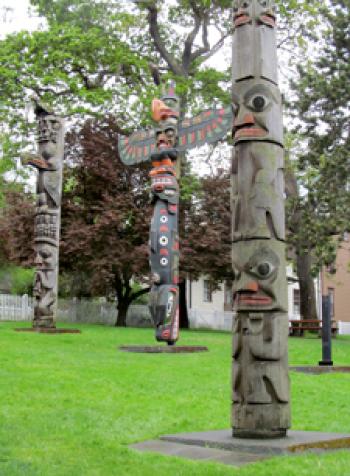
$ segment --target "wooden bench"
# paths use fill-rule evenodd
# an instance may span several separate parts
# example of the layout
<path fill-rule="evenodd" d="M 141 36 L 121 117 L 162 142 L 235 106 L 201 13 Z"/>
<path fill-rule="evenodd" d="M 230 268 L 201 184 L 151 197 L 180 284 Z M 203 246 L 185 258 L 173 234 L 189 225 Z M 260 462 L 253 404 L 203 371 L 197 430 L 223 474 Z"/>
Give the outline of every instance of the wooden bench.
<path fill-rule="evenodd" d="M 309 319 L 302 319 L 298 320 L 289 320 L 289 336 L 303 336 L 305 331 L 317 331 L 320 338 L 322 334 L 322 321 Z M 331 333 L 332 337 L 336 337 L 338 330 L 337 322 L 333 319 L 331 322 Z"/>

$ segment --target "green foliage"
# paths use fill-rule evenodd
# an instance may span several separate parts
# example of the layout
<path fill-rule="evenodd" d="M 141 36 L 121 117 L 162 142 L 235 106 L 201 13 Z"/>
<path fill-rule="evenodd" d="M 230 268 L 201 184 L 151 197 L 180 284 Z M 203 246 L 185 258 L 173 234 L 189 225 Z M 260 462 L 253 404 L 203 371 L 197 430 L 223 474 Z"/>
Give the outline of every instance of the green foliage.
<path fill-rule="evenodd" d="M 350 51 L 349 34 L 350 14 L 349 5 L 341 0 L 333 0 L 329 9 L 323 6 L 324 26 L 322 33 L 323 45 L 316 56 L 298 67 L 299 75 L 298 81 L 293 81 L 292 86 L 297 98 L 291 105 L 297 122 L 295 155 L 299 159 L 294 170 L 302 189 L 302 193 L 292 199 L 290 207 L 299 214 L 301 226 L 293 228 L 293 215 L 290 215 L 290 224 L 294 233 L 291 238 L 299 250 L 303 249 L 313 252 L 315 272 L 323 265 L 333 263 L 336 254 L 337 242 L 332 236 L 337 235 L 341 238 L 344 232 L 349 229 L 350 211 L 350 191 L 349 187 L 350 165 L 349 158 L 350 152 L 349 121 L 350 93 L 348 81 L 350 74 Z"/>
<path fill-rule="evenodd" d="M 132 304 L 143 305 L 147 305 L 148 303 L 148 293 L 144 293 L 146 294 L 142 294 L 135 299 Z M 135 281 L 132 286 L 132 294 L 135 294 L 141 291 L 145 287 Z"/>
<path fill-rule="evenodd" d="M 15 266 L 7 266 L 0 269 L 0 282 L 8 283 L 10 290 L 11 294 L 18 295 L 28 294 L 31 295 L 33 286 L 35 269 L 30 268 L 26 268 Z"/>
<path fill-rule="evenodd" d="M 98 475 L 139 476 L 168 475 L 185 476 L 329 476 L 343 476 L 349 473 L 350 456 L 348 451 L 305 453 L 295 456 L 274 458 L 238 468 L 207 461 L 194 461 L 151 453 L 140 453 L 127 446 L 133 443 L 153 439 L 165 434 L 223 429 L 230 426 L 230 405 L 231 333 L 199 332 L 181 332 L 182 345 L 207 345 L 209 353 L 185 355 L 144 355 L 119 352 L 118 346 L 128 344 L 154 344 L 154 338 L 152 329 L 116 329 L 100 326 L 73 324 L 82 330 L 81 335 L 66 335 L 48 336 L 13 332 L 13 323 L 0 323 L 1 340 L 0 355 L 1 362 L 0 375 L 1 422 L 0 431 L 0 473 L 5 476 L 93 476 Z M 350 415 L 346 410 L 348 406 L 348 376 L 344 374 L 331 374 L 312 376 L 291 372 L 293 430 L 325 431 L 347 433 L 350 427 Z M 317 364 L 321 354 L 320 339 L 292 339 L 290 343 L 290 364 Z M 333 342 L 334 360 L 338 365 L 348 364 L 350 357 L 350 337 L 339 337 Z"/>

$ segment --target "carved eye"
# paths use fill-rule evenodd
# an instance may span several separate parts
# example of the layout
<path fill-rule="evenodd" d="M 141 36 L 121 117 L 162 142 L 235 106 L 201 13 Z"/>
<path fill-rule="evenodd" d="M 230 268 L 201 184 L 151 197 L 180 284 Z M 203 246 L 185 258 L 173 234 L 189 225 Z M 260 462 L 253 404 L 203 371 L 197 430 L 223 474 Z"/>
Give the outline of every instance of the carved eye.
<path fill-rule="evenodd" d="M 242 8 L 246 8 L 245 9 L 249 7 L 249 2 L 248 1 L 244 1 L 242 4 Z"/>
<path fill-rule="evenodd" d="M 266 1 L 268 0 L 259 0 L 260 5 L 264 7 L 267 7 L 268 2 Z"/>
<path fill-rule="evenodd" d="M 249 107 L 257 112 L 261 112 L 268 106 L 269 102 L 270 102 L 268 98 L 262 94 L 257 94 L 250 98 L 248 105 Z"/>
<path fill-rule="evenodd" d="M 46 259 L 52 256 L 50 255 L 52 254 L 49 250 L 43 249 L 40 254 L 41 254 L 42 258 Z"/>
<path fill-rule="evenodd" d="M 263 262 L 256 265 L 258 266 L 251 268 L 251 272 L 261 279 L 265 279 L 269 278 L 272 274 L 274 272 L 275 268 L 271 263 L 267 262 Z"/>

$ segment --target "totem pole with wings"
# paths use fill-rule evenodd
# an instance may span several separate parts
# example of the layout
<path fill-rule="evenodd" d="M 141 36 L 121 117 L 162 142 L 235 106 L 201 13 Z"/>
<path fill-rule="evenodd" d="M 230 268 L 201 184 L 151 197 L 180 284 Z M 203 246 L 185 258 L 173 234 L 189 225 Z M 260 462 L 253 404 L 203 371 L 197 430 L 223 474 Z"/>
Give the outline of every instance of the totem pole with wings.
<path fill-rule="evenodd" d="M 180 152 L 209 143 L 214 143 L 226 136 L 227 132 L 232 129 L 233 117 L 232 107 L 205 110 L 196 117 L 180 120 L 180 100 L 175 94 L 175 87 L 172 83 L 167 92 L 160 100 L 155 98 L 152 102 L 152 118 L 155 123 L 155 128 L 148 130 L 136 131 L 128 137 L 119 139 L 119 152 L 122 162 L 127 165 L 137 164 L 146 161 L 151 161 L 152 167 L 150 172 L 152 201 L 154 209 L 150 230 L 150 264 L 152 275 L 152 286 L 150 294 L 150 310 L 156 329 L 156 339 L 172 345 L 176 342 L 179 336 L 179 248 L 178 225 L 179 203 L 179 187 L 176 175 L 176 163 Z"/>

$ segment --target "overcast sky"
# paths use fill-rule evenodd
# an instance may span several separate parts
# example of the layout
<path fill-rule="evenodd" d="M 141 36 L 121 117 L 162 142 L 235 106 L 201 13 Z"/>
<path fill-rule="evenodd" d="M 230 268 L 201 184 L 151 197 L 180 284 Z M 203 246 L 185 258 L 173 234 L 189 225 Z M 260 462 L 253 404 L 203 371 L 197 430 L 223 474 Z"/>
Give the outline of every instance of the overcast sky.
<path fill-rule="evenodd" d="M 0 36 L 3 37 L 12 32 L 22 30 L 20 29 L 32 30 L 38 27 L 39 23 L 38 18 L 31 17 L 29 14 L 29 0 L 0 0 Z"/>

